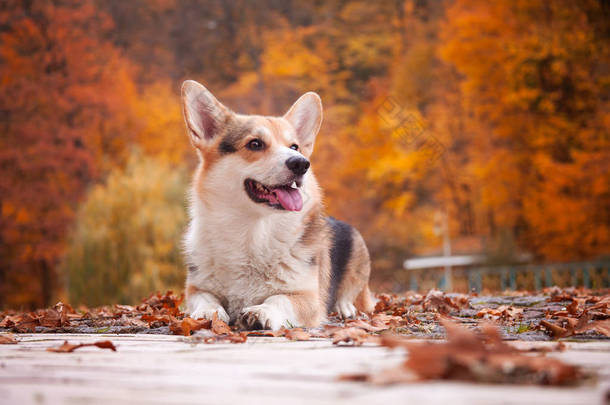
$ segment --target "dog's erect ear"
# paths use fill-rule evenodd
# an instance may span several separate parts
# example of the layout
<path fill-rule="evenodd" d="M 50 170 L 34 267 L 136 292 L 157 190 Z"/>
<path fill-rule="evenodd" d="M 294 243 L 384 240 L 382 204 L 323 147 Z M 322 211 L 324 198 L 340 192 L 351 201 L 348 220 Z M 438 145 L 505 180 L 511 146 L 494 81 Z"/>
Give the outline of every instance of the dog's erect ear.
<path fill-rule="evenodd" d="M 320 97 L 315 92 L 308 92 L 301 96 L 283 117 L 292 124 L 296 132 L 300 144 L 300 148 L 304 155 L 308 156 L 311 155 L 316 136 L 320 128 L 322 121 L 322 105 Z"/>
<path fill-rule="evenodd" d="M 183 111 L 187 127 L 192 143 L 197 147 L 204 147 L 221 132 L 223 123 L 225 122 L 227 115 L 231 113 L 229 109 L 220 103 L 204 86 L 197 82 L 192 80 L 186 80 L 182 86 L 182 101 Z"/>

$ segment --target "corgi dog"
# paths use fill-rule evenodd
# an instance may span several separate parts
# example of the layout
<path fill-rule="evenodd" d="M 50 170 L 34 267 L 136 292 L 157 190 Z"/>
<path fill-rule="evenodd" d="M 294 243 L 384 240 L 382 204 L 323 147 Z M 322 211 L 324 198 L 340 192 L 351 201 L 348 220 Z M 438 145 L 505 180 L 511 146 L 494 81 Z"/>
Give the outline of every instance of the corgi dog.
<path fill-rule="evenodd" d="M 188 135 L 199 157 L 199 164 L 195 172 L 190 193 L 190 221 L 184 240 L 184 246 L 187 266 L 186 297 L 187 314 L 194 318 L 212 318 L 216 313 L 218 318 L 244 329 L 277 329 L 296 326 L 317 327 L 325 320 L 328 313 L 334 311 L 344 318 L 357 316 L 357 311 L 371 312 L 373 305 L 368 283 L 370 272 L 369 252 L 360 233 L 346 223 L 325 216 L 321 190 L 311 169 L 309 160 L 314 148 L 314 142 L 322 122 L 322 103 L 317 93 L 309 92 L 300 97 L 282 117 L 237 114 L 222 104 L 202 84 L 189 80 L 182 85 L 182 104 Z"/>

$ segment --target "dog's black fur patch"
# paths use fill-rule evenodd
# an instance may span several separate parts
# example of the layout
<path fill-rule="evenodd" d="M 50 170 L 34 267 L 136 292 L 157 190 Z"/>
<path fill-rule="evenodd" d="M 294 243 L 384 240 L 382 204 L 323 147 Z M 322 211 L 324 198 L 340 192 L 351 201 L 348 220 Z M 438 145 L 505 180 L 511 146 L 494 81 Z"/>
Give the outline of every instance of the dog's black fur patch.
<path fill-rule="evenodd" d="M 221 154 L 228 154 L 236 152 L 237 150 L 233 144 L 226 140 L 224 140 L 220 143 L 219 148 L 219 150 Z"/>
<path fill-rule="evenodd" d="M 352 226 L 344 222 L 338 220 L 332 217 L 326 217 L 332 233 L 332 244 L 330 252 L 331 264 L 331 274 L 329 296 L 327 310 L 331 312 L 335 303 L 337 291 L 346 271 L 346 267 L 352 252 L 353 246 L 353 230 Z"/>
<path fill-rule="evenodd" d="M 234 120 L 230 120 L 227 124 L 227 129 L 223 135 L 218 147 L 219 152 L 224 155 L 237 152 L 240 141 L 249 133 L 252 131 L 252 127 L 248 123 L 244 124 L 240 124 L 235 122 Z"/>

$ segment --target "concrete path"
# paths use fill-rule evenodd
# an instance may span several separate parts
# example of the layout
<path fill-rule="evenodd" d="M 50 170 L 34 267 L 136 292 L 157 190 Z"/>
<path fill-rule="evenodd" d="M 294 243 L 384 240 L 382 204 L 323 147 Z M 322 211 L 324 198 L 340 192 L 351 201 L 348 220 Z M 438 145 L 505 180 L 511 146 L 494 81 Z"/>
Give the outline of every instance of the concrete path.
<path fill-rule="evenodd" d="M 610 341 L 582 342 L 568 342 L 566 351 L 547 354 L 597 373 L 597 379 L 579 387 L 558 388 L 442 382 L 422 383 L 381 387 L 360 383 L 336 381 L 342 373 L 368 372 L 398 365 L 405 358 L 405 352 L 368 345 L 359 347 L 334 346 L 327 340 L 294 342 L 281 338 L 251 337 L 246 344 L 191 344 L 189 338 L 163 335 L 127 335 L 21 334 L 19 345 L 0 345 L 0 403 L 5 404 L 257 404 L 391 404 L 395 403 L 456 405 L 463 404 L 567 404 L 605 404 L 610 394 Z M 117 346 L 117 352 L 90 347 L 81 348 L 72 353 L 55 353 L 46 351 L 47 347 L 60 346 L 65 339 L 72 343 L 87 343 L 109 339 Z M 547 342 L 511 342 L 524 347 L 553 345 Z"/>

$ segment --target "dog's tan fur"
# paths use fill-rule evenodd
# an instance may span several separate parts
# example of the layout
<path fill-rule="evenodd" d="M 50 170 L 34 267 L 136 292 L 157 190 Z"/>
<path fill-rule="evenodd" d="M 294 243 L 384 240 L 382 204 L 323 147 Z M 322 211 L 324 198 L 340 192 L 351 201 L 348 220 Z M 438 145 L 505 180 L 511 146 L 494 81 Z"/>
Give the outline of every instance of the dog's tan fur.
<path fill-rule="evenodd" d="M 183 86 L 183 109 L 190 139 L 201 160 L 193 179 L 190 208 L 191 220 L 185 239 L 185 252 L 189 267 L 186 290 L 187 312 L 193 317 L 211 318 L 214 313 L 227 322 L 234 322 L 244 328 L 263 328 L 278 329 L 282 326 L 316 326 L 326 319 L 328 303 L 343 317 L 356 316 L 356 309 L 367 312 L 373 309 L 367 280 L 370 272 L 369 256 L 364 241 L 358 232 L 325 217 L 321 191 L 311 169 L 303 175 L 299 193 L 306 197 L 300 210 L 283 211 L 251 200 L 244 188 L 246 179 L 251 178 L 263 184 L 284 184 L 292 178 L 285 162 L 290 157 L 309 158 L 322 120 L 322 105 L 316 93 L 304 94 L 282 118 L 235 114 L 216 100 L 210 92 L 198 83 L 188 80 Z M 251 150 L 247 146 L 254 138 L 265 145 L 264 150 Z M 339 235 L 344 238 L 343 246 L 338 241 Z M 292 145 L 298 145 L 298 151 L 291 149 Z"/>

